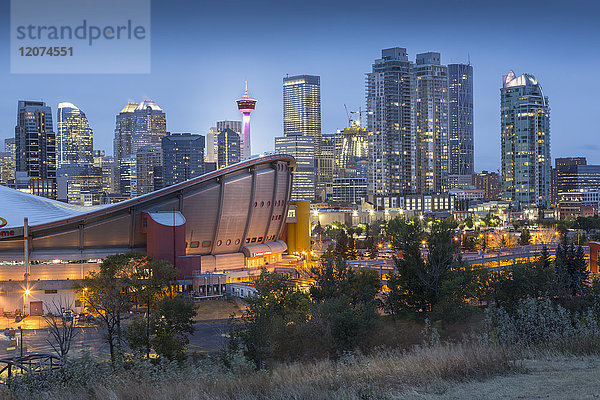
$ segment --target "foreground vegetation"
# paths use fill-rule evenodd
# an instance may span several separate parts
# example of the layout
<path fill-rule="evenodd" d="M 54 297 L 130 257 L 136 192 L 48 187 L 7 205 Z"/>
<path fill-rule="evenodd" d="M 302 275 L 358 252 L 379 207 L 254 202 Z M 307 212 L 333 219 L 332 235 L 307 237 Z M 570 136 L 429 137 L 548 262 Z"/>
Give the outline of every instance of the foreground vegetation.
<path fill-rule="evenodd" d="M 169 362 L 153 363 L 146 360 L 135 360 L 116 370 L 109 365 L 86 358 L 72 362 L 62 370 L 45 376 L 31 375 L 13 383 L 11 392 L 6 394 L 5 398 L 18 399 L 27 399 L 42 395 L 48 399 L 209 399 L 296 399 L 319 398 L 358 399 L 379 399 L 390 398 L 410 390 L 438 387 L 445 382 L 479 379 L 514 370 L 510 354 L 497 348 L 479 343 L 472 342 L 467 344 L 443 344 L 439 343 L 417 346 L 408 351 L 390 350 L 381 350 L 368 355 L 349 353 L 335 361 L 325 359 L 308 362 L 280 363 L 267 370 L 257 370 L 242 357 L 236 357 L 227 368 L 218 360 L 209 358 L 191 359 L 184 365 Z"/>
<path fill-rule="evenodd" d="M 350 245 L 338 246 L 327 251 L 320 266 L 313 268 L 314 284 L 308 292 L 300 290 L 287 276 L 263 271 L 255 285 L 258 295 L 248 300 L 248 306 L 240 319 L 232 320 L 228 344 L 219 355 L 210 357 L 185 354 L 186 334 L 192 331 L 194 306 L 180 298 L 169 296 L 165 278 L 173 275 L 172 267 L 133 255 L 110 259 L 101 273 L 87 280 L 87 302 L 103 313 L 107 331 L 111 329 L 115 348 L 110 361 L 70 358 L 60 370 L 12 378 L 5 396 L 16 399 L 38 397 L 48 398 L 183 399 L 293 399 L 316 398 L 363 399 L 396 398 L 419 392 L 442 391 L 458 382 L 477 380 L 496 375 L 522 372 L 522 360 L 559 355 L 600 356 L 600 282 L 589 277 L 581 249 L 563 239 L 553 260 L 544 249 L 537 261 L 495 271 L 472 267 L 461 260 L 454 221 L 435 221 L 425 227 L 417 221 L 397 219 L 386 225 L 394 247 L 396 271 L 387 277 L 387 290 L 382 291 L 379 271 L 349 268 L 345 261 Z M 115 310 L 133 307 L 138 303 L 144 304 L 151 311 L 123 330 Z"/>

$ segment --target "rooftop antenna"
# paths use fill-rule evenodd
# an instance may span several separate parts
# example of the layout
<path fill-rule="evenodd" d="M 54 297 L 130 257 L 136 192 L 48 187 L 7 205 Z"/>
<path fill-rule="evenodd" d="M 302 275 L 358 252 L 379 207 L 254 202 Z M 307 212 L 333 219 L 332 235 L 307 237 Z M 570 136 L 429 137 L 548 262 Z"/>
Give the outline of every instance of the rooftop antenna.
<path fill-rule="evenodd" d="M 247 94 L 248 93 L 248 89 L 247 80 L 245 80 L 245 93 Z"/>
<path fill-rule="evenodd" d="M 468 65 L 471 65 L 470 58 L 470 54 L 468 51 Z"/>

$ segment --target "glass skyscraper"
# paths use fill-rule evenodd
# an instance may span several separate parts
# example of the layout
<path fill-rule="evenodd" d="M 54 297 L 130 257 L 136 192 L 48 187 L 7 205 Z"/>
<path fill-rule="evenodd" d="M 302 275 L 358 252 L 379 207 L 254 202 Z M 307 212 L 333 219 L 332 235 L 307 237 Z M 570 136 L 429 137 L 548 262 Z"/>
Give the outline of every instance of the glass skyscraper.
<path fill-rule="evenodd" d="M 448 172 L 449 188 L 463 187 L 471 184 L 471 178 L 474 172 L 474 140 L 473 117 L 473 67 L 469 64 L 448 64 L 448 73 L 449 86 L 448 90 L 449 112 L 448 118 L 449 122 L 449 168 Z"/>
<path fill-rule="evenodd" d="M 116 127 L 115 129 L 113 146 L 114 150 L 114 156 L 117 161 L 117 163 L 126 156 L 132 154 L 131 145 L 131 141 L 133 125 L 133 114 L 139 104 L 135 103 L 128 103 L 120 112 L 116 117 Z"/>
<path fill-rule="evenodd" d="M 448 84 L 447 67 L 440 63 L 440 53 L 429 52 L 416 55 L 416 64 L 411 68 L 415 78 L 415 98 L 413 103 L 414 123 L 413 127 L 415 146 L 415 191 L 420 194 L 426 194 L 441 193 L 447 191 L 448 175 Z"/>
<path fill-rule="evenodd" d="M 52 198 L 56 198 L 56 140 L 53 125 L 51 108 L 43 102 L 31 101 L 18 101 L 17 123 L 15 129 L 15 141 L 16 147 L 15 152 L 16 172 L 25 173 L 29 180 L 29 190 L 34 194 Z"/>
<path fill-rule="evenodd" d="M 502 173 L 502 196 L 503 200 L 515 202 L 519 206 L 537 206 L 546 207 L 550 204 L 551 166 L 550 143 L 550 118 L 548 102 L 548 97 L 544 95 L 540 84 L 533 75 L 524 74 L 517 77 L 511 70 L 507 75 L 503 76 L 503 86 L 501 90 L 501 151 Z"/>
<path fill-rule="evenodd" d="M 315 167 L 315 150 L 314 139 L 310 136 L 292 135 L 281 137 L 275 137 L 275 153 L 293 155 L 296 160 L 296 169 L 293 175 L 292 188 L 292 193 L 291 197 L 292 201 L 305 200 L 312 201 L 315 197 L 316 184 Z"/>
<path fill-rule="evenodd" d="M 302 159 L 294 176 L 292 192 L 292 198 L 296 200 L 313 200 L 316 196 L 318 176 L 317 168 L 321 154 L 321 113 L 320 76 L 300 75 L 283 77 L 283 103 L 284 137 L 291 139 L 276 138 L 276 150 L 294 156 L 297 160 Z M 323 164 L 324 168 L 328 161 L 324 160 Z M 309 154 L 312 159 L 307 161 Z M 312 193 L 308 193 L 312 187 Z M 312 149 L 307 148 L 312 145 Z"/>
<path fill-rule="evenodd" d="M 372 67 L 372 72 L 367 74 L 366 85 L 367 128 L 370 133 L 369 144 L 369 165 L 368 190 L 371 195 L 384 195 L 412 193 L 414 189 L 414 144 L 412 130 L 412 103 L 415 85 L 406 49 L 397 47 L 382 50 L 381 58 L 376 60 Z"/>
<path fill-rule="evenodd" d="M 284 136 L 293 135 L 300 135 L 312 137 L 315 145 L 315 154 L 319 154 L 321 130 L 321 107 L 320 84 L 320 76 L 300 75 L 283 78 L 283 103 L 284 125 Z"/>
<path fill-rule="evenodd" d="M 166 136 L 166 117 L 164 112 L 154 101 L 145 100 L 138 104 L 134 103 L 127 104 L 116 117 L 116 125 L 114 143 L 114 151 L 120 173 L 120 181 L 125 178 L 126 182 L 120 182 L 120 187 L 123 195 L 126 191 L 130 197 L 134 187 L 136 195 L 146 194 L 155 190 L 162 174 L 161 149 L 162 138 Z M 135 163 L 137 170 L 134 174 L 130 172 L 131 166 Z M 131 179 L 137 179 L 136 184 L 131 184 Z M 123 161 L 126 165 L 121 168 Z"/>
<path fill-rule="evenodd" d="M 223 168 L 241 161 L 241 139 L 239 134 L 231 129 L 227 128 L 218 134 L 217 139 L 218 146 L 217 165 L 218 169 Z"/>
<path fill-rule="evenodd" d="M 93 132 L 89 125 L 86 115 L 77 107 L 73 103 L 62 102 L 58 104 L 57 121 L 57 143 L 58 165 L 86 163 L 93 163 Z"/>
<path fill-rule="evenodd" d="M 163 172 L 162 176 L 163 182 L 163 186 L 165 187 L 191 179 L 204 173 L 204 157 L 205 137 L 199 134 L 183 133 L 172 133 L 162 139 L 163 167 Z"/>

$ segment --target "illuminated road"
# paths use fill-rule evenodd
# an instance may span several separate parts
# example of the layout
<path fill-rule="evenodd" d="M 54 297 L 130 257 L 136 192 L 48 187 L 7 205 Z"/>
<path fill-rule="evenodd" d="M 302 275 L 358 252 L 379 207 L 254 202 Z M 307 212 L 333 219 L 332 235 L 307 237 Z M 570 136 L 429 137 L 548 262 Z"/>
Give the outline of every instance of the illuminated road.
<path fill-rule="evenodd" d="M 190 343 L 187 349 L 192 352 L 207 352 L 212 353 L 220 350 L 227 340 L 228 324 L 227 320 L 215 320 L 198 322 L 194 325 L 196 330 L 194 334 L 190 337 Z M 104 358 L 109 358 L 109 352 L 108 346 L 103 338 L 104 330 L 97 327 L 87 327 L 85 328 L 78 328 L 78 333 L 73 342 L 69 355 L 73 357 L 77 357 L 82 355 L 86 352 L 97 357 Z M 25 344 L 24 354 L 37 352 L 46 353 L 54 353 L 51 347 L 48 343 L 49 334 L 47 329 L 36 329 L 23 329 L 23 341 Z M 20 354 L 20 346 L 11 349 L 9 337 L 4 334 L 0 333 L 0 358 L 12 357 Z M 16 331 L 17 341 L 20 337 L 20 331 Z M 34 320 L 30 325 L 36 323 Z M 13 322 L 10 326 L 14 326 Z"/>

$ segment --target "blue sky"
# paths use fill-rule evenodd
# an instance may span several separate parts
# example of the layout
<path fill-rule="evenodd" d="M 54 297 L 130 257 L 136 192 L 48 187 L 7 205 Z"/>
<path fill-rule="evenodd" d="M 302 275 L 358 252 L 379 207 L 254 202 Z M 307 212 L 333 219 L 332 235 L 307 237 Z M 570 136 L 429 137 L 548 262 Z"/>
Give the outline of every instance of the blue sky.
<path fill-rule="evenodd" d="M 0 0 L 0 69 L 0 139 L 14 135 L 17 100 L 44 100 L 56 110 L 59 101 L 71 101 L 86 113 L 94 130 L 95 147 L 111 153 L 115 116 L 128 100 L 154 99 L 166 111 L 168 131 L 205 133 L 219 119 L 241 119 L 234 102 L 242 93 L 245 79 L 258 103 L 252 118 L 253 153 L 274 149 L 274 137 L 282 134 L 282 78 L 287 74 L 313 74 L 321 76 L 323 133 L 331 133 L 347 124 L 344 103 L 352 110 L 364 107 L 364 76 L 383 47 L 406 47 L 412 60 L 419 52 L 440 51 L 443 63 L 466 62 L 469 56 L 474 69 L 475 137 L 475 162 L 477 170 L 496 170 L 500 164 L 499 93 L 502 75 L 512 68 L 518 74 L 525 72 L 536 75 L 550 101 L 552 157 L 586 155 L 590 163 L 600 163 L 599 129 L 597 124 L 600 56 L 597 43 L 600 36 L 600 26 L 597 22 L 600 6 L 592 1 L 530 1 L 526 2 L 458 1 L 398 1 L 241 1 L 204 2 L 178 0 L 152 1 L 151 74 L 88 74 L 64 75 L 55 74 L 23 75 L 10 73 L 9 42 L 9 1 Z"/>

